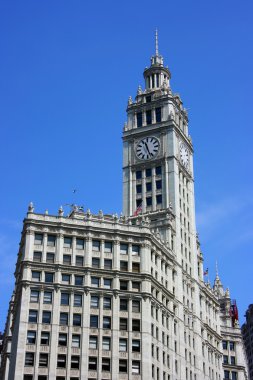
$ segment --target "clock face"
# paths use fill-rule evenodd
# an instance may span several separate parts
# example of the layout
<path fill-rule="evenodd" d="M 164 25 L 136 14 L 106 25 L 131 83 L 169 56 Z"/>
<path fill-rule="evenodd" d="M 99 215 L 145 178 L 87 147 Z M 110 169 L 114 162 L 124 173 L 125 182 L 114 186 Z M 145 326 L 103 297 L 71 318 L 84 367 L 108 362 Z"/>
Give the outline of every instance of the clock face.
<path fill-rule="evenodd" d="M 189 152 L 184 143 L 181 143 L 180 146 L 180 158 L 183 165 L 187 168 L 188 168 L 189 164 Z"/>
<path fill-rule="evenodd" d="M 157 138 L 153 137 L 147 137 L 138 142 L 136 149 L 136 154 L 139 159 L 145 160 L 154 158 L 158 153 L 160 145 L 159 141 Z"/>

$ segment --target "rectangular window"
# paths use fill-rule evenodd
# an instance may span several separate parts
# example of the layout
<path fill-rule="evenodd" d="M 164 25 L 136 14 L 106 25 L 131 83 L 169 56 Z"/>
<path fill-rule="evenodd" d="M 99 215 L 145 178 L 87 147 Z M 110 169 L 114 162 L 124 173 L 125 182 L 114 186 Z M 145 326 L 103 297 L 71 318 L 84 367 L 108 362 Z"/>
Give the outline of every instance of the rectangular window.
<path fill-rule="evenodd" d="M 234 351 L 235 349 L 235 343 L 231 341 L 230 340 L 229 346 L 231 351 Z"/>
<path fill-rule="evenodd" d="M 146 96 L 146 103 L 150 103 L 151 101 L 151 96 Z"/>
<path fill-rule="evenodd" d="M 70 284 L 70 275 L 68 274 L 62 274 L 62 283 L 65 284 Z"/>
<path fill-rule="evenodd" d="M 162 181 L 161 180 L 157 180 L 156 183 L 156 189 L 158 190 L 162 189 Z"/>
<path fill-rule="evenodd" d="M 90 370 L 97 371 L 97 358 L 95 357 L 89 357 L 88 368 Z"/>
<path fill-rule="evenodd" d="M 57 368 L 66 368 L 66 355 L 58 355 L 57 360 Z"/>
<path fill-rule="evenodd" d="M 73 326 L 81 326 L 81 314 L 73 314 Z"/>
<path fill-rule="evenodd" d="M 80 360 L 79 356 L 71 356 L 71 369 L 79 369 L 80 364 Z"/>
<path fill-rule="evenodd" d="M 68 313 L 62 313 L 61 311 L 60 316 L 59 324 L 63 326 L 64 324 L 64 326 L 68 325 Z"/>
<path fill-rule="evenodd" d="M 136 202 L 136 207 L 138 207 L 136 208 L 140 207 L 140 211 L 141 211 L 142 207 L 139 206 L 142 206 L 142 199 L 137 199 Z"/>
<path fill-rule="evenodd" d="M 61 346 L 67 346 L 67 334 L 60 333 L 59 336 L 58 341 L 58 345 Z"/>
<path fill-rule="evenodd" d="M 127 373 L 127 360 L 119 360 L 119 373 Z"/>
<path fill-rule="evenodd" d="M 157 205 L 160 204 L 162 204 L 162 195 L 161 194 L 156 196 L 156 201 Z"/>
<path fill-rule="evenodd" d="M 140 184 L 136 185 L 136 192 L 137 194 L 141 194 L 142 192 L 142 186 L 143 185 Z"/>
<path fill-rule="evenodd" d="M 34 331 L 28 331 L 27 334 L 27 344 L 35 344 L 36 342 L 36 332 Z"/>
<path fill-rule="evenodd" d="M 111 347 L 110 348 L 111 344 L 111 339 L 108 337 L 103 337 L 102 345 L 102 349 L 106 351 L 110 351 Z"/>
<path fill-rule="evenodd" d="M 98 240 L 92 240 L 92 250 L 98 252 L 100 251 L 100 241 Z"/>
<path fill-rule="evenodd" d="M 129 321 L 125 318 L 120 318 L 120 330 L 123 331 L 127 331 L 128 326 L 127 322 Z"/>
<path fill-rule="evenodd" d="M 123 271 L 128 271 L 128 262 L 126 261 L 120 261 L 120 270 Z"/>
<path fill-rule="evenodd" d="M 152 173 L 152 172 L 151 168 L 147 168 L 149 169 L 146 169 L 145 174 L 146 172 L 146 178 L 147 178 L 151 177 Z"/>
<path fill-rule="evenodd" d="M 34 244 L 37 245 L 42 245 L 43 241 L 43 235 L 41 234 L 37 234 L 36 232 L 35 237 Z"/>
<path fill-rule="evenodd" d="M 103 318 L 103 328 L 106 329 L 111 329 L 111 317 L 105 316 Z"/>
<path fill-rule="evenodd" d="M 67 265 L 71 265 L 71 255 L 64 254 L 63 257 L 63 264 Z"/>
<path fill-rule="evenodd" d="M 120 254 L 121 254 L 125 255 L 128 254 L 128 244 L 121 243 L 120 246 Z"/>
<path fill-rule="evenodd" d="M 30 323 L 37 323 L 38 313 L 38 311 L 36 310 L 29 310 L 29 314 L 28 321 Z"/>
<path fill-rule="evenodd" d="M 132 290 L 135 291 L 139 292 L 140 290 L 140 282 L 132 282 Z"/>
<path fill-rule="evenodd" d="M 159 122 L 161 122 L 161 107 L 159 107 L 155 109 L 156 119 L 157 124 Z"/>
<path fill-rule="evenodd" d="M 152 190 L 152 182 L 147 182 L 146 185 L 146 190 L 147 192 L 151 192 Z"/>
<path fill-rule="evenodd" d="M 52 235 L 48 235 L 47 242 L 47 246 L 55 247 L 56 243 L 56 236 Z"/>
<path fill-rule="evenodd" d="M 138 263 L 134 263 L 133 261 L 132 266 L 132 272 L 137 273 L 141 272 L 140 271 L 140 264 Z"/>
<path fill-rule="evenodd" d="M 90 328 L 98 328 L 98 316 L 96 315 L 90 315 Z"/>
<path fill-rule="evenodd" d="M 127 339 L 119 339 L 119 351 L 122 352 L 127 352 Z"/>
<path fill-rule="evenodd" d="M 72 238 L 70 237 L 64 237 L 64 242 L 63 247 L 66 248 L 71 248 L 72 246 Z"/>
<path fill-rule="evenodd" d="M 75 285 L 78 286 L 82 286 L 83 284 L 83 276 L 75 275 Z"/>
<path fill-rule="evenodd" d="M 39 282 L 40 280 L 41 272 L 37 271 L 32 271 L 32 281 L 34 281 Z"/>
<path fill-rule="evenodd" d="M 76 256 L 76 266 L 81 266 L 82 268 L 84 260 L 83 256 Z"/>
<path fill-rule="evenodd" d="M 235 365 L 236 364 L 235 360 L 235 356 L 231 356 L 230 359 L 230 361 L 231 365 Z"/>
<path fill-rule="evenodd" d="M 102 358 L 102 372 L 110 372 L 110 359 L 108 358 Z"/>
<path fill-rule="evenodd" d="M 53 283 L 54 281 L 54 273 L 50 272 L 45 272 L 45 282 L 48 283 Z"/>
<path fill-rule="evenodd" d="M 122 280 L 120 280 L 120 290 L 128 290 L 128 281 Z"/>
<path fill-rule="evenodd" d="M 74 334 L 76 335 L 72 335 L 72 347 L 79 348 L 80 348 L 80 339 L 81 341 L 80 335 Z"/>
<path fill-rule="evenodd" d="M 91 308 L 98 308 L 99 306 L 99 297 L 97 296 L 91 296 Z"/>
<path fill-rule="evenodd" d="M 146 203 L 147 207 L 152 206 L 152 197 L 147 197 L 146 199 Z"/>
<path fill-rule="evenodd" d="M 36 290 L 31 289 L 30 296 L 30 302 L 37 303 L 39 302 L 39 296 L 40 292 Z"/>
<path fill-rule="evenodd" d="M 49 263 L 54 263 L 55 259 L 55 254 L 53 253 L 47 252 L 46 257 L 46 262 Z"/>
<path fill-rule="evenodd" d="M 82 295 L 80 294 L 74 294 L 74 307 L 81 307 L 82 305 Z"/>
<path fill-rule="evenodd" d="M 104 246 L 104 252 L 108 253 L 112 253 L 112 242 L 109 241 L 105 241 Z"/>
<path fill-rule="evenodd" d="M 103 309 L 106 310 L 111 310 L 111 298 L 109 297 L 104 297 L 103 300 Z"/>
<path fill-rule="evenodd" d="M 69 304 L 70 294 L 66 293 L 61 293 L 61 305 L 68 306 Z"/>
<path fill-rule="evenodd" d="M 45 324 L 50 324 L 51 322 L 51 312 L 49 311 L 43 311 L 42 316 L 42 323 Z"/>
<path fill-rule="evenodd" d="M 95 268 L 99 268 L 100 266 L 100 259 L 98 258 L 92 258 L 92 267 Z"/>
<path fill-rule="evenodd" d="M 91 286 L 95 287 L 99 287 L 100 283 L 100 279 L 97 277 L 91 277 Z"/>
<path fill-rule="evenodd" d="M 89 348 L 92 349 L 96 350 L 98 345 L 98 337 L 96 336 L 90 336 L 89 339 Z"/>
<path fill-rule="evenodd" d="M 42 252 L 34 251 L 33 256 L 33 261 L 36 262 L 41 262 L 42 260 Z"/>
<path fill-rule="evenodd" d="M 126 299 L 120 299 L 120 311 L 127 311 L 128 309 L 128 300 Z"/>
<path fill-rule="evenodd" d="M 53 296 L 52 292 L 48 291 L 44 291 L 43 303 L 46 304 L 52 304 L 52 300 Z"/>
<path fill-rule="evenodd" d="M 48 332 L 43 332 L 42 330 L 41 335 L 41 339 L 40 344 L 43 345 L 49 345 L 50 335 L 50 333 Z"/>
<path fill-rule="evenodd" d="M 132 321 L 132 331 L 140 332 L 140 320 L 134 319 Z"/>
<path fill-rule="evenodd" d="M 132 363 L 132 374 L 140 374 L 140 361 L 137 361 L 133 360 Z"/>
<path fill-rule="evenodd" d="M 142 112 L 139 112 L 139 114 L 138 112 L 136 116 L 137 120 L 137 127 L 142 127 L 143 122 L 142 119 Z"/>
<path fill-rule="evenodd" d="M 228 342 L 226 341 L 222 341 L 222 345 L 224 350 L 227 350 L 228 346 Z"/>
<path fill-rule="evenodd" d="M 140 246 L 138 245 L 132 245 L 132 255 L 138 256 L 140 252 Z"/>
<path fill-rule="evenodd" d="M 136 313 L 140 313 L 140 301 L 133 300 L 132 303 L 132 311 Z"/>
<path fill-rule="evenodd" d="M 224 364 L 228 364 L 228 356 L 227 355 L 223 355 L 223 362 Z"/>
<path fill-rule="evenodd" d="M 237 372 L 233 371 L 232 370 L 232 374 L 231 372 L 232 376 L 231 380 L 237 380 L 238 378 Z"/>
<path fill-rule="evenodd" d="M 77 238 L 76 241 L 76 249 L 81 250 L 85 249 L 84 248 L 84 239 Z"/>
<path fill-rule="evenodd" d="M 151 110 L 147 110 L 146 113 L 146 124 L 148 125 L 152 124 L 152 114 Z"/>
<path fill-rule="evenodd" d="M 112 270 L 112 260 L 110 259 L 104 259 L 104 269 L 110 270 L 111 268 Z"/>
<path fill-rule="evenodd" d="M 34 366 L 34 353 L 30 352 L 26 352 L 25 359 L 25 366 Z"/>
<path fill-rule="evenodd" d="M 229 379 L 229 371 L 225 370 L 224 373 L 224 379 L 227 379 L 225 380 Z"/>
<path fill-rule="evenodd" d="M 132 340 L 132 351 L 135 352 L 140 352 L 140 340 Z"/>
<path fill-rule="evenodd" d="M 107 289 L 111 289 L 112 281 L 111 279 L 104 278 L 104 288 Z"/>
<path fill-rule="evenodd" d="M 136 177 L 137 181 L 138 179 L 142 179 L 142 171 L 136 171 Z"/>
<path fill-rule="evenodd" d="M 156 175 L 161 175 L 162 174 L 162 170 L 161 166 L 159 166 L 155 168 L 155 171 Z"/>

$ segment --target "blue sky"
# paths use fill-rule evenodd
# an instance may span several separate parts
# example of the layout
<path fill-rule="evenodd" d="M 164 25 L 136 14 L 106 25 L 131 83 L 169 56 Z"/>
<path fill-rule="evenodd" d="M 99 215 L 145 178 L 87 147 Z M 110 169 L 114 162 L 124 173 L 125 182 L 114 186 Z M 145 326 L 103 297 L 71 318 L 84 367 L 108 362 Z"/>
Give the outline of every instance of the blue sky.
<path fill-rule="evenodd" d="M 218 259 L 219 272 L 224 286 L 230 288 L 232 297 L 237 299 L 241 323 L 248 304 L 253 302 L 253 257 L 252 252 L 253 234 L 252 123 L 253 77 L 252 71 L 253 45 L 252 1 L 174 1 L 162 0 L 157 3 L 147 0 L 120 2 L 114 0 L 90 2 L 80 1 L 13 1 L 1 0 L 0 5 L 0 119 L 1 133 L 0 166 L 2 182 L 0 190 L 1 213 L 0 218 L 0 330 L 4 327 L 8 304 L 14 284 L 14 271 L 23 219 L 29 202 L 34 201 L 36 212 L 56 213 L 61 204 L 76 202 L 93 211 L 121 212 L 121 179 L 122 153 L 121 138 L 128 96 L 135 96 L 139 84 L 143 85 L 143 69 L 149 65 L 150 56 L 154 53 L 154 29 L 159 29 L 159 48 L 172 73 L 172 92 L 179 92 L 189 113 L 190 121 L 189 126 L 195 149 L 195 186 L 197 223 L 202 249 L 212 282 L 215 275 L 215 263 Z M 72 188 L 77 188 L 78 192 L 73 196 Z"/>

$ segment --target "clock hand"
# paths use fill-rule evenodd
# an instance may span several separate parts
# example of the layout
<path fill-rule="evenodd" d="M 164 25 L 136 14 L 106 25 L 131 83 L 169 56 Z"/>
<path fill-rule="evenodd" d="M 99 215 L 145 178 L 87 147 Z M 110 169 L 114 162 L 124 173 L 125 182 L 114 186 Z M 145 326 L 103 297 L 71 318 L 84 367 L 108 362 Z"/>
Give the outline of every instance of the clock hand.
<path fill-rule="evenodd" d="M 144 143 L 148 153 L 150 156 L 150 152 L 147 144 L 146 142 Z"/>

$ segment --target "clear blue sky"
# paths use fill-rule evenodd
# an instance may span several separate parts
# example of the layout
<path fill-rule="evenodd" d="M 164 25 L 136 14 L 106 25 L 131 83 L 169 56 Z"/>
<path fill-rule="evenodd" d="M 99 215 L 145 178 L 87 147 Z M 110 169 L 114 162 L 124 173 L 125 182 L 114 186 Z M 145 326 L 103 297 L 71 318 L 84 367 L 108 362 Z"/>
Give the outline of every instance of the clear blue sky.
<path fill-rule="evenodd" d="M 233 298 L 237 298 L 241 320 L 248 304 L 253 302 L 253 196 L 252 160 L 253 42 L 253 1 L 204 0 L 163 1 L 99 1 L 29 0 L 15 1 L 1 0 L 0 5 L 0 117 L 1 135 L 0 164 L 1 168 L 0 261 L 0 330 L 4 327 L 8 303 L 14 284 L 14 272 L 20 234 L 28 203 L 33 200 L 37 212 L 57 213 L 59 205 L 75 201 L 96 212 L 101 208 L 107 212 L 121 212 L 121 176 L 122 156 L 121 137 L 128 96 L 135 96 L 138 85 L 143 83 L 142 73 L 154 51 L 154 29 L 158 27 L 160 50 L 172 73 L 172 91 L 180 93 L 190 117 L 190 129 L 195 149 L 195 183 L 197 224 L 205 260 L 204 266 L 209 268 L 211 283 L 215 275 L 215 261 L 218 260 L 220 276 L 224 285 L 229 287 Z M 79 189 L 74 198 L 72 192 L 73 187 Z"/>

